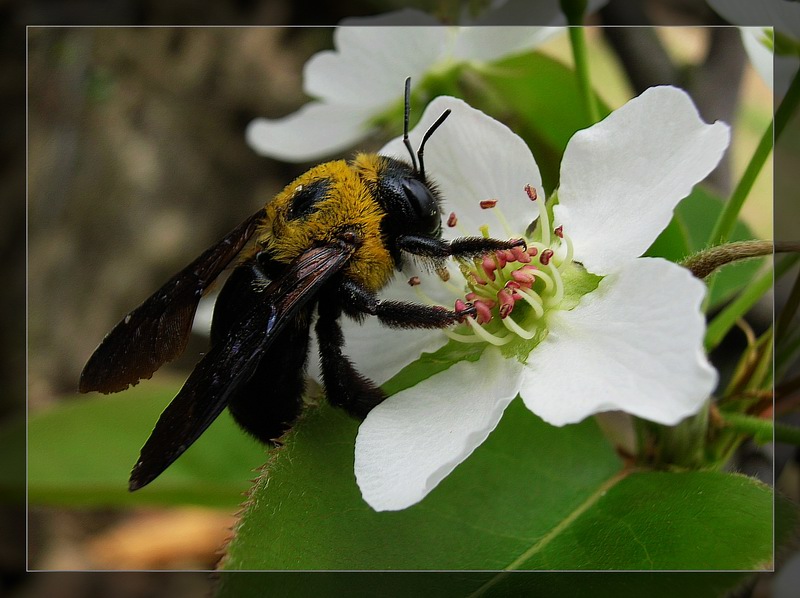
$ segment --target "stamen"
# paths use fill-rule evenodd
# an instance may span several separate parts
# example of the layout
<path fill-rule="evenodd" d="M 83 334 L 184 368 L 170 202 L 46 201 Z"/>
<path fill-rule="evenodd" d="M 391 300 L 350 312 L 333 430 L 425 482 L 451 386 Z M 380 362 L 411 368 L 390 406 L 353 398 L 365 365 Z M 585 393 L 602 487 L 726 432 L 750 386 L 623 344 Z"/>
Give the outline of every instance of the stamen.
<path fill-rule="evenodd" d="M 530 185 L 526 185 L 525 190 L 528 196 L 537 206 L 539 213 L 539 223 L 538 227 L 541 231 L 542 238 L 541 240 L 543 244 L 549 246 L 550 244 L 550 229 L 551 227 L 546 207 L 544 201 L 538 201 L 538 194 L 535 188 Z"/>
<path fill-rule="evenodd" d="M 523 267 L 511 272 L 511 276 L 516 282 L 529 287 L 535 280 L 535 273 L 539 271 L 535 267 L 529 266 L 523 266 Z"/>
<path fill-rule="evenodd" d="M 479 297 L 475 292 L 470 292 L 465 295 L 466 300 L 471 302 L 475 302 L 477 301 L 486 304 L 490 308 L 494 307 L 496 302 L 489 298 L 485 298 Z"/>
<path fill-rule="evenodd" d="M 422 283 L 421 282 L 420 278 L 417 276 L 413 276 L 409 278 L 408 283 L 410 286 L 415 287 L 413 286 L 417 286 Z"/>
<path fill-rule="evenodd" d="M 482 268 L 482 261 L 478 257 L 472 258 L 472 269 L 468 271 L 476 277 L 480 277 Z"/>
<path fill-rule="evenodd" d="M 497 263 L 491 256 L 487 256 L 483 258 L 481 263 L 481 267 L 486 275 L 491 281 L 495 281 L 495 271 L 497 268 Z"/>
<path fill-rule="evenodd" d="M 548 294 L 552 294 L 555 287 L 555 284 L 551 276 L 547 274 L 545 270 L 541 269 L 537 272 L 537 279 L 544 281 L 545 287 L 543 291 Z"/>
<path fill-rule="evenodd" d="M 549 300 L 548 303 L 550 305 L 556 305 L 560 304 L 563 299 L 564 295 L 564 287 L 562 279 L 559 270 L 555 267 L 551 267 L 550 270 L 553 276 L 555 283 L 555 292 Z"/>
<path fill-rule="evenodd" d="M 562 239 L 564 244 L 566 245 L 566 253 L 560 263 L 568 263 L 572 262 L 573 256 L 573 244 L 570 237 L 566 234 Z"/>
<path fill-rule="evenodd" d="M 523 289 L 519 289 L 518 292 L 522 298 L 535 312 L 537 319 L 541 318 L 544 314 L 543 303 L 541 297 L 534 292 Z"/>
<path fill-rule="evenodd" d="M 513 335 L 508 335 L 501 337 L 495 335 L 487 331 L 484 327 L 477 323 L 473 317 L 468 317 L 467 322 L 471 327 L 474 332 L 484 340 L 496 346 L 501 346 L 506 344 L 514 338 Z"/>
<path fill-rule="evenodd" d="M 504 290 L 510 290 L 511 295 L 512 299 L 516 300 L 519 298 L 516 293 L 517 289 L 521 288 L 521 284 L 514 280 L 509 280 L 504 286 Z"/>
<path fill-rule="evenodd" d="M 507 317 L 501 320 L 505 327 L 517 335 L 527 340 L 531 339 L 535 335 L 535 331 L 530 331 L 526 330 L 520 326 L 510 317 Z"/>
<path fill-rule="evenodd" d="M 445 305 L 440 302 L 434 300 L 422 290 L 421 285 L 413 286 L 414 291 L 421 300 L 421 302 L 425 303 L 429 305 L 433 305 L 449 309 L 449 307 Z"/>
<path fill-rule="evenodd" d="M 495 207 L 499 200 L 495 199 L 486 199 L 484 200 L 480 200 L 479 204 L 482 210 L 483 209 L 490 209 Z"/>
<path fill-rule="evenodd" d="M 475 301 L 473 304 L 477 312 L 476 318 L 479 324 L 484 324 L 492 320 L 491 307 L 493 307 L 487 303 L 489 302 L 479 301 Z"/>
<path fill-rule="evenodd" d="M 525 250 L 520 247 L 513 247 L 511 250 L 515 257 L 518 262 L 525 263 L 529 263 L 531 260 L 531 255 Z"/>
<path fill-rule="evenodd" d="M 494 301 L 496 295 L 496 291 L 492 289 L 485 286 L 477 286 L 475 287 L 470 287 L 472 290 L 472 294 L 479 296 L 483 299 Z"/>
<path fill-rule="evenodd" d="M 468 281 L 470 281 L 478 285 L 484 286 L 488 284 L 487 281 L 478 276 L 475 272 L 470 272 L 468 276 Z"/>
<path fill-rule="evenodd" d="M 447 281 L 443 281 L 444 284 L 449 290 L 451 292 L 455 295 L 459 295 L 463 292 L 463 288 L 460 288 L 451 282 Z"/>
<path fill-rule="evenodd" d="M 542 252 L 539 258 L 540 263 L 545 266 L 549 264 L 552 257 L 553 257 L 554 253 L 553 249 L 548 248 Z"/>
<path fill-rule="evenodd" d="M 485 342 L 485 339 L 477 335 L 473 334 L 466 335 L 454 332 L 448 329 L 443 329 L 444 334 L 453 340 L 465 343 L 474 343 Z"/>
<path fill-rule="evenodd" d="M 505 236 L 509 238 L 514 236 L 512 229 L 507 220 L 503 212 L 499 208 L 492 211 L 497 218 L 499 223 L 503 228 L 505 232 Z"/>
<path fill-rule="evenodd" d="M 506 263 L 512 262 L 516 261 L 516 258 L 513 252 L 509 249 L 504 249 L 506 250 L 500 250 Z"/>
<path fill-rule="evenodd" d="M 499 314 L 501 318 L 505 318 L 512 312 L 515 302 L 510 291 L 503 289 L 497 293 L 497 297 L 500 304 L 499 310 Z"/>
<path fill-rule="evenodd" d="M 446 222 L 447 226 L 452 228 L 455 227 L 458 221 L 457 217 L 455 212 L 451 212 Z"/>

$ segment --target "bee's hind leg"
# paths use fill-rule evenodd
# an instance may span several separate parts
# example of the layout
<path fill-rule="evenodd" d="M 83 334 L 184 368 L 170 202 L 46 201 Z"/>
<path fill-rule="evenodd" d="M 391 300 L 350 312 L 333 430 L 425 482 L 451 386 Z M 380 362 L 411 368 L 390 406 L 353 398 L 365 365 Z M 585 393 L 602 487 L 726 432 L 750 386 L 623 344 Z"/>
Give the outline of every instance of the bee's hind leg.
<path fill-rule="evenodd" d="M 315 329 L 318 337 L 322 375 L 329 403 L 344 409 L 356 417 L 365 417 L 368 412 L 386 398 L 385 393 L 373 382 L 358 372 L 352 363 L 342 352 L 344 338 L 338 320 L 343 312 L 359 321 L 368 315 L 376 316 L 382 324 L 396 329 L 421 328 L 433 329 L 444 328 L 461 320 L 466 316 L 475 314 L 475 308 L 471 305 L 457 312 L 443 307 L 400 301 L 380 301 L 375 293 L 348 279 L 343 279 L 336 292 L 329 296 L 322 296 L 318 304 L 318 318 Z"/>

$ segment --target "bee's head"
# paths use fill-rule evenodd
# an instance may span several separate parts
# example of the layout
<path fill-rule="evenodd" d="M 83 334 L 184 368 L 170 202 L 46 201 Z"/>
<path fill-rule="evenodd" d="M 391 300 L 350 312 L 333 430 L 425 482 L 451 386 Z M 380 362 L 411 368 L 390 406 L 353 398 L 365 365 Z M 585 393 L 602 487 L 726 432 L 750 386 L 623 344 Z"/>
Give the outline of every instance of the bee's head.
<path fill-rule="evenodd" d="M 396 229 L 409 233 L 439 236 L 441 228 L 440 196 L 434 185 L 421 177 L 420 173 L 402 161 L 385 157 L 381 174 L 377 180 L 377 192 L 379 201 L 387 213 L 388 218 Z"/>
<path fill-rule="evenodd" d="M 385 166 L 378 180 L 378 194 L 379 200 L 397 226 L 410 233 L 427 234 L 438 237 L 441 233 L 440 197 L 433 183 L 427 179 L 424 166 L 424 148 L 428 139 L 450 114 L 449 109 L 442 113 L 425 133 L 415 154 L 408 137 L 410 105 L 410 77 L 405 82 L 404 127 L 403 141 L 411 160 L 410 164 L 391 158 L 385 158 Z"/>

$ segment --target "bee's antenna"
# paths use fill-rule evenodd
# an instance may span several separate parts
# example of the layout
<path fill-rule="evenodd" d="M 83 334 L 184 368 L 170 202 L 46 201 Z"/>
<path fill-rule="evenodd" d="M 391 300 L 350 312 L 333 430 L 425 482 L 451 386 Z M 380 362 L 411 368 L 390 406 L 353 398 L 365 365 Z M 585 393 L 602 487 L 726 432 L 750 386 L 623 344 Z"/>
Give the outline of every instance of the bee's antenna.
<path fill-rule="evenodd" d="M 419 172 L 422 179 L 424 182 L 426 180 L 424 166 L 423 157 L 424 147 L 426 142 L 433 133 L 444 121 L 450 114 L 451 110 L 447 108 L 426 132 L 417 151 L 417 155 L 419 162 Z"/>
<path fill-rule="evenodd" d="M 410 98 L 410 88 L 411 78 L 407 77 L 405 81 L 404 106 L 404 127 L 403 142 L 409 153 L 411 159 L 414 172 L 418 171 L 416 158 L 409 140 L 408 134 L 409 130 Z"/>

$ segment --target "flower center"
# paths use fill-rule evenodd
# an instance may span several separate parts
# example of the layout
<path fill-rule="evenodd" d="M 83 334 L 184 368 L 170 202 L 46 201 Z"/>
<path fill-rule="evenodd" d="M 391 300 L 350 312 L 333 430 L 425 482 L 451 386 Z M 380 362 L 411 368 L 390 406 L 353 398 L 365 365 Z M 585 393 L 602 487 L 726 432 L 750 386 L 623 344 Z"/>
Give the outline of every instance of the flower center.
<path fill-rule="evenodd" d="M 545 314 L 562 306 L 565 294 L 563 278 L 564 271 L 572 266 L 573 247 L 570 240 L 561 226 L 552 230 L 548 211 L 543 201 L 538 200 L 535 189 L 528 184 L 524 190 L 538 208 L 539 218 L 533 233 L 525 235 L 527 250 L 521 248 L 499 251 L 472 262 L 461 262 L 460 269 L 466 281 L 467 291 L 463 299 L 455 300 L 456 310 L 464 310 L 468 301 L 475 306 L 478 315 L 465 317 L 465 323 L 453 330 L 444 330 L 451 339 L 466 343 L 485 342 L 498 346 L 505 345 L 515 339 L 531 340 L 546 334 Z M 496 200 L 481 201 L 481 208 L 498 210 Z M 489 237 L 488 225 L 480 228 L 484 237 Z M 502 223 L 507 223 L 502 213 L 497 213 Z"/>

